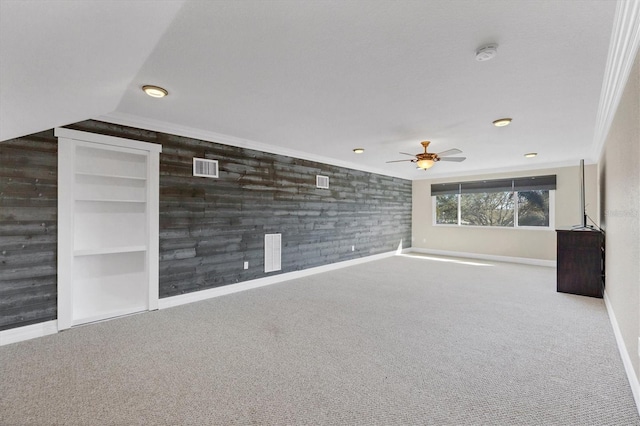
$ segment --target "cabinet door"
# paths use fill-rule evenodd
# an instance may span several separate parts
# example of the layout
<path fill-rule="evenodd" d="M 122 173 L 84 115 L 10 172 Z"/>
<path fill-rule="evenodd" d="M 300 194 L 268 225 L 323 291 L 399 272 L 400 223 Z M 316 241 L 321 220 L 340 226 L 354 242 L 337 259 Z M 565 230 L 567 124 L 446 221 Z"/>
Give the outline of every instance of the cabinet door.
<path fill-rule="evenodd" d="M 158 292 L 157 276 L 158 262 L 158 219 L 158 156 L 161 146 L 56 128 L 56 134 L 59 138 L 59 215 L 58 260 L 58 328 L 62 329 L 90 322 L 157 308 Z"/>
<path fill-rule="evenodd" d="M 562 292 L 594 297 L 602 297 L 603 293 L 602 270 L 602 234 L 595 231 L 558 231 L 557 238 L 557 291 Z"/>

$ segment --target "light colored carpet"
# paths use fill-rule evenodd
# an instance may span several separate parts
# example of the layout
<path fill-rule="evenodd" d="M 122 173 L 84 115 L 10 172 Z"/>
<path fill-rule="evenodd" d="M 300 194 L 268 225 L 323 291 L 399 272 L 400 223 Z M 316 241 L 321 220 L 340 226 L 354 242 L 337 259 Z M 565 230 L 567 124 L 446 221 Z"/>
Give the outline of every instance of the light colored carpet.
<path fill-rule="evenodd" d="M 0 424 L 9 425 L 233 425 L 237 424 L 292 425 L 640 425 L 639 419 L 602 299 L 555 293 L 555 268 L 475 261 L 461 262 L 395 255 L 390 258 L 184 306 L 99 323 L 0 348 Z"/>

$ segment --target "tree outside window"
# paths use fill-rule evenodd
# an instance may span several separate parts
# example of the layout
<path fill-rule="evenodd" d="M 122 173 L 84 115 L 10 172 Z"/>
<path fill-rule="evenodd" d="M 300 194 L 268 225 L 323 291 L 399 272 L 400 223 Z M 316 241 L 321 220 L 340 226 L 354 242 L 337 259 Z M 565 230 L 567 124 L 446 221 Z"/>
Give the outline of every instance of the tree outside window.
<path fill-rule="evenodd" d="M 458 225 L 458 194 L 445 194 L 436 197 L 436 224 L 449 224 Z"/>
<path fill-rule="evenodd" d="M 478 193 L 462 194 L 460 202 L 461 206 L 461 225 L 482 226 L 514 226 L 514 205 L 512 192 L 489 192 L 485 193 Z"/>
<path fill-rule="evenodd" d="M 518 192 L 518 226 L 537 226 L 548 227 L 550 222 L 549 213 L 549 191 L 541 190 L 534 190 L 530 191 L 522 191 Z"/>

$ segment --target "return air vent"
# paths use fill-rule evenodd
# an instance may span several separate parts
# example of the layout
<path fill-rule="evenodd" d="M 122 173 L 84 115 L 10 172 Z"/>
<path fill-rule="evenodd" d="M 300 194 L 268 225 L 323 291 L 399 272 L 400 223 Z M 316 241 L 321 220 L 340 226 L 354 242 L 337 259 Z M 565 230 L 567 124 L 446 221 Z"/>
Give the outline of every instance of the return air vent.
<path fill-rule="evenodd" d="M 199 177 L 218 178 L 219 171 L 218 164 L 218 160 L 213 160 L 198 158 L 193 158 L 193 176 Z"/>
<path fill-rule="evenodd" d="M 265 234 L 265 257 L 264 261 L 265 265 L 265 273 L 268 272 L 278 271 L 281 270 L 281 234 Z"/>
<path fill-rule="evenodd" d="M 329 178 L 328 176 L 316 175 L 316 187 L 318 188 L 325 189 L 329 189 Z"/>

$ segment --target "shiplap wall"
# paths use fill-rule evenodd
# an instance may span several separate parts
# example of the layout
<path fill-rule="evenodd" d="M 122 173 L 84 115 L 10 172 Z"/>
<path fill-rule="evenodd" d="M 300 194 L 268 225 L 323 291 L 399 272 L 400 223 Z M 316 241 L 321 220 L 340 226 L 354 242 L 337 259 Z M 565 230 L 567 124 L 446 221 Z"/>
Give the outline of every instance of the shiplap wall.
<path fill-rule="evenodd" d="M 0 330 L 55 319 L 57 287 L 56 266 L 57 238 L 57 143 L 52 130 L 18 139 L 0 142 Z"/>
<path fill-rule="evenodd" d="M 66 126 L 73 129 L 163 144 L 160 166 L 160 298 L 172 296 L 271 275 L 264 273 L 264 233 L 282 233 L 282 269 L 279 274 L 395 250 L 402 239 L 404 247 L 409 247 L 411 239 L 411 181 L 272 154 L 193 139 L 94 121 Z M 2 266 L 0 273 L 0 330 L 55 318 L 56 174 L 56 141 L 51 131 L 36 135 L 0 143 L 0 184 L 8 188 L 0 195 L 3 211 L 0 215 Z M 192 176 L 192 157 L 219 160 L 220 178 L 212 179 Z M 25 189 L 10 189 L 11 173 L 26 176 Z M 315 174 L 329 176 L 329 190 L 315 188 Z M 38 178 L 46 172 L 48 193 L 36 190 Z M 11 243 L 21 241 L 36 232 L 30 239 L 44 242 L 22 247 Z M 11 205 L 14 209 L 5 213 L 4 205 Z M 33 266 L 37 276 L 28 275 Z M 242 269 L 245 261 L 249 262 L 249 269 Z"/>

